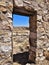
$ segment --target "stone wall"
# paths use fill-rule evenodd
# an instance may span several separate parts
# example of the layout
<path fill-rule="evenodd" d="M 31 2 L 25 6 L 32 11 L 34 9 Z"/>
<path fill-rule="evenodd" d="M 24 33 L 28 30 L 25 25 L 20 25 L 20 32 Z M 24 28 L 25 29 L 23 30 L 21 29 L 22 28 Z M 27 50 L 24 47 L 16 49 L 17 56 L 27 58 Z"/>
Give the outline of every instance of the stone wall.
<path fill-rule="evenodd" d="M 12 0 L 8 1 L 10 0 L 0 0 L 0 65 L 12 65 L 12 55 L 11 57 L 12 51 L 12 43 L 11 38 L 12 40 L 11 36 L 12 38 L 12 27 L 13 29 L 12 24 L 12 13 L 13 7 Z"/>
<path fill-rule="evenodd" d="M 36 29 L 37 33 L 37 37 L 36 44 L 37 46 L 34 50 L 33 44 L 32 46 L 33 50 L 32 51 L 36 50 L 36 56 L 35 54 L 36 58 L 35 59 L 37 64 L 40 65 L 44 65 L 45 62 L 45 65 L 49 65 L 49 59 L 48 61 L 49 57 L 49 0 L 0 0 L 0 65 L 5 65 L 5 64 L 9 65 L 7 64 L 11 65 L 12 63 L 12 55 L 11 57 L 12 53 L 12 47 L 13 43 L 12 36 L 13 32 L 12 29 L 13 31 L 12 20 L 12 16 L 13 12 L 12 14 L 13 11 L 14 5 L 16 10 L 16 7 L 21 8 L 23 9 L 21 10 L 26 10 L 22 12 L 25 14 L 24 12 L 28 11 L 27 12 L 27 14 L 30 13 L 32 14 L 32 10 L 35 11 L 33 10 L 37 11 L 37 31 Z M 30 55 L 31 59 L 33 59 L 32 56 L 33 55 L 31 51 L 31 57 Z M 33 22 L 31 26 L 35 23 Z M 32 29 L 34 28 L 35 29 L 34 27 L 36 26 L 34 26 Z M 16 4 L 13 3 L 14 1 L 15 3 Z M 33 38 L 32 39 L 33 41 Z"/>
<path fill-rule="evenodd" d="M 31 33 L 30 36 L 32 36 L 33 32 L 35 37 L 35 32 L 33 31 L 33 27 L 35 31 L 37 31 L 37 40 L 34 42 L 34 41 L 32 41 L 34 38 L 32 38 L 31 43 L 32 43 L 32 49 L 31 49 L 32 51 L 30 52 L 30 60 L 32 60 L 33 61 L 33 52 L 32 51 L 34 51 L 35 54 L 35 57 L 38 65 L 41 65 L 45 63 L 45 65 L 47 65 L 47 63 L 49 64 L 48 59 L 49 59 L 49 1 L 48 0 L 18 0 L 16 1 L 16 0 L 14 0 L 15 4 L 14 4 L 15 10 L 16 10 L 17 6 L 18 8 L 24 8 L 24 9 L 20 10 L 21 13 L 23 14 L 25 12 L 26 13 L 26 11 L 30 13 L 31 12 L 32 14 L 33 10 L 37 11 L 37 24 L 36 25 L 37 25 L 37 30 L 35 30 L 35 26 L 33 26 L 35 21 L 34 21 L 35 20 L 32 16 L 33 19 L 32 22 L 30 23 L 31 25 L 30 26 L 31 26 L 30 30 L 32 29 L 32 34 L 31 31 L 30 32 Z M 37 47 L 33 47 L 36 41 L 36 45 Z M 16 13 L 17 11 L 14 11 Z M 23 11 L 25 9 L 25 11 Z M 34 50 L 36 50 L 34 51 Z M 37 51 L 35 52 L 35 51 Z M 18 9 L 19 10 L 19 9 Z M 22 11 L 22 12 L 21 11 Z M 33 21 L 34 21 L 34 22 Z M 33 22 L 33 23 L 32 23 Z M 33 50 L 32 49 L 33 49 Z M 47 62 L 47 63 L 46 62 Z"/>

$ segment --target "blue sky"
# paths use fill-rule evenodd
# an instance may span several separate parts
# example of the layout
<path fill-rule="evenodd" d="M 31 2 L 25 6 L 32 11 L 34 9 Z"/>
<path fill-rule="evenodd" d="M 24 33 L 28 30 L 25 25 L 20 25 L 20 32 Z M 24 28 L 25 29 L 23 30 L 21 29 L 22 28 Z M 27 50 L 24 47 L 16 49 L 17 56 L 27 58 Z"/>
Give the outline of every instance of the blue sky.
<path fill-rule="evenodd" d="M 26 26 L 24 27 L 29 26 L 29 17 L 25 16 L 22 16 L 13 14 L 13 26 L 18 26 L 16 27 L 20 26 L 23 27 L 21 26 Z"/>

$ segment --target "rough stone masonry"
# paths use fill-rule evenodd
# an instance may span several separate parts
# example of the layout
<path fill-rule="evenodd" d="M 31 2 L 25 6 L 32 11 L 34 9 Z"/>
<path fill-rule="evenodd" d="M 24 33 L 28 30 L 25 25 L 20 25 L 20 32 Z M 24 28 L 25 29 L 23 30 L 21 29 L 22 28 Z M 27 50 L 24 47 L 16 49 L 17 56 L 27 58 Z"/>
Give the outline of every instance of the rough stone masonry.
<path fill-rule="evenodd" d="M 15 14 L 20 12 L 22 12 L 20 14 L 24 15 L 22 14 L 27 15 L 34 15 L 32 16 L 34 17 L 30 16 L 30 20 L 33 20 L 31 21 L 33 22 L 30 21 L 30 36 L 29 40 L 30 44 L 31 48 L 30 46 L 30 51 L 29 60 L 34 61 L 32 62 L 36 62 L 37 65 L 45 65 L 43 64 L 48 65 L 49 65 L 49 0 L 0 0 L 0 65 L 12 65 L 13 64 L 12 55 L 12 44 L 13 46 L 12 38 L 12 34 L 13 30 L 12 32 L 13 29 L 12 20 L 13 8 L 15 11 L 14 12 Z M 35 15 L 32 14 L 32 11 L 36 11 L 37 13 L 34 12 Z M 36 17 L 37 15 L 37 19 L 36 21 Z M 37 34 L 37 38 L 36 36 Z M 18 9 L 18 12 L 17 11 Z"/>
<path fill-rule="evenodd" d="M 12 65 L 12 27 L 13 29 L 12 22 L 12 17 L 13 5 L 13 1 L 11 0 L 0 0 L 0 65 Z"/>

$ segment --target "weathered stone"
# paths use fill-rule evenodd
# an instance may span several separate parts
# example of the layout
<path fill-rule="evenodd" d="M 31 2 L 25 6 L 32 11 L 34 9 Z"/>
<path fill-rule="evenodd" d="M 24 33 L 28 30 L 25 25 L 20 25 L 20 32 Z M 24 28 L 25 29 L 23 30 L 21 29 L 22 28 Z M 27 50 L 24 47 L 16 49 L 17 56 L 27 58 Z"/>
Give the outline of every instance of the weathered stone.
<path fill-rule="evenodd" d="M 28 62 L 26 65 L 30 65 Z"/>
<path fill-rule="evenodd" d="M 35 62 L 36 54 L 35 52 L 30 51 L 29 60 Z"/>
<path fill-rule="evenodd" d="M 4 12 L 5 14 L 7 11 L 7 9 L 6 8 L 2 6 L 0 9 L 0 11 Z"/>
<path fill-rule="evenodd" d="M 11 50 L 11 47 L 9 46 L 1 46 L 1 50 L 4 52 L 7 52 Z"/>
<path fill-rule="evenodd" d="M 1 1 L 0 4 L 2 6 L 6 6 L 5 2 Z"/>
<path fill-rule="evenodd" d="M 36 47 L 37 47 L 37 43 L 36 45 L 37 41 L 36 39 L 29 38 L 29 42 L 31 46 Z"/>
<path fill-rule="evenodd" d="M 49 51 L 45 50 L 47 51 L 44 51 L 44 55 L 46 59 L 49 59 Z"/>
<path fill-rule="evenodd" d="M 14 2 L 16 6 L 21 7 L 23 6 L 23 0 L 15 0 Z"/>
<path fill-rule="evenodd" d="M 31 46 L 30 49 L 32 52 L 36 52 L 36 47 Z"/>
<path fill-rule="evenodd" d="M 42 61 L 46 59 L 45 58 L 43 55 L 40 60 Z"/>
<path fill-rule="evenodd" d="M 9 50 L 9 46 L 10 48 L 12 44 L 10 44 L 14 42 L 15 47 L 18 45 L 20 48 L 19 47 L 18 52 L 21 50 L 21 53 L 24 49 L 25 48 L 26 50 L 25 44 L 24 46 L 24 42 L 27 46 L 28 43 L 30 43 L 30 46 L 33 46 L 29 49 L 31 49 L 29 59 L 30 57 L 30 60 L 35 62 L 35 60 L 40 62 L 37 62 L 37 65 L 49 65 L 49 62 L 47 60 L 49 60 L 49 1 L 47 0 L 13 0 L 15 1 L 9 0 L 0 0 L 0 49 L 1 47 L 0 52 L 1 53 L 0 56 L 1 54 L 0 61 L 0 65 L 9 65 L 7 64 L 12 65 L 11 61 L 13 59 L 9 59 L 11 60 L 5 58 L 6 57 L 9 55 L 10 56 L 11 56 L 12 50 Z M 24 30 L 21 29 L 21 31 L 23 31 L 21 34 L 20 32 L 20 28 L 19 30 L 19 33 L 17 32 L 14 33 L 14 38 L 11 37 L 13 36 L 11 36 L 13 32 L 12 29 L 13 31 L 12 20 L 12 16 L 13 12 L 15 15 L 15 13 L 20 14 L 27 16 L 31 17 L 30 18 L 29 22 L 30 26 L 29 25 L 30 33 L 25 32 L 27 33 L 25 33 L 24 34 Z M 21 43 L 19 42 L 23 43 L 20 47 L 20 44 L 17 44 L 18 42 Z M 30 34 L 30 38 L 28 39 L 29 35 Z M 17 35 L 20 37 L 15 37 Z M 5 60 L 5 62 L 2 61 Z M 14 8 L 14 13 L 13 11 Z M 37 37 L 36 35 L 37 32 Z M 35 47 L 37 48 L 32 48 Z M 15 50 L 16 51 L 17 53 L 17 50 Z M 31 52 L 34 51 L 36 52 Z M 28 42 L 26 41 L 30 41 Z M 17 45 L 15 45 L 16 43 Z M 7 48 L 6 46 L 7 44 Z M 22 46 L 23 48 L 21 48 Z M 35 33 L 32 33 L 33 32 Z M 25 35 L 26 34 L 26 37 Z M 24 39 L 23 37 L 24 36 Z M 20 38 L 22 39 L 19 39 Z M 6 52 L 8 53 L 5 53 Z M 45 61 L 46 60 L 46 63 Z"/>
<path fill-rule="evenodd" d="M 38 15 L 37 16 L 37 20 L 39 20 L 39 22 L 42 18 L 42 16 Z"/>
<path fill-rule="evenodd" d="M 48 46 L 47 51 L 49 51 L 49 47 Z"/>
<path fill-rule="evenodd" d="M 31 32 L 30 33 L 30 38 L 35 39 L 37 39 L 37 33 Z"/>

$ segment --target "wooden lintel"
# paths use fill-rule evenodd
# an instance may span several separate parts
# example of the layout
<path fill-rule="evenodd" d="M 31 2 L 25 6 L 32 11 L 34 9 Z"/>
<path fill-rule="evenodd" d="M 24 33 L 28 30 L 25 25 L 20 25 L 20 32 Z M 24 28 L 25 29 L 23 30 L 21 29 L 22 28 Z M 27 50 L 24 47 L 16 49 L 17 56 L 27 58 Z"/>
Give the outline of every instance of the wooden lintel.
<path fill-rule="evenodd" d="M 32 16 L 36 13 L 35 12 L 34 10 L 30 11 L 31 10 L 26 10 L 26 9 L 22 7 L 18 8 L 19 7 L 14 7 L 13 12 L 13 14 L 16 14 L 26 16 Z"/>

